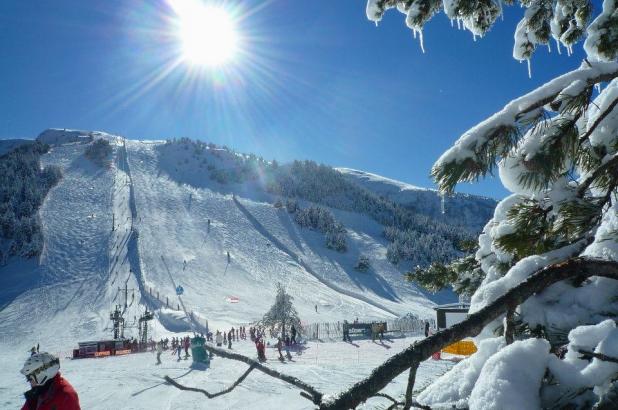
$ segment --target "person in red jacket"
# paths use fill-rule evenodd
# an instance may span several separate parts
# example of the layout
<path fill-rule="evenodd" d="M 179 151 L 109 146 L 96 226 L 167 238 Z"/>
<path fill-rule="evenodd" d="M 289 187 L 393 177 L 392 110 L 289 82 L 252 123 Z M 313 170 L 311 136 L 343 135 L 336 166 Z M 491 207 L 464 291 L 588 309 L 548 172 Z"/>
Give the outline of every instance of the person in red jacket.
<path fill-rule="evenodd" d="M 266 361 L 265 350 L 265 346 L 264 341 L 260 338 L 256 340 L 255 345 L 256 343 L 256 348 L 258 355 L 258 360 L 261 362 Z"/>
<path fill-rule="evenodd" d="M 25 395 L 26 401 L 21 410 L 80 410 L 79 398 L 76 392 L 69 382 L 61 376 L 59 372 L 60 366 L 58 358 L 51 354 L 44 352 L 35 354 L 26 360 L 21 372 L 25 376 L 32 388 Z"/>

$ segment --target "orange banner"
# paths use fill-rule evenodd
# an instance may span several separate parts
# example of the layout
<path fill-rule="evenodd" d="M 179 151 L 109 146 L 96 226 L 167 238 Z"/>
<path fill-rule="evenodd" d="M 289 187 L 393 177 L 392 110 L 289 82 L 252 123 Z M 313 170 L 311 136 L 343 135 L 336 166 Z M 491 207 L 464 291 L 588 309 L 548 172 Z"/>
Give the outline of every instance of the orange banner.
<path fill-rule="evenodd" d="M 103 351 L 99 352 L 95 352 L 94 355 L 95 357 L 99 357 L 110 356 L 111 352 L 109 351 Z"/>

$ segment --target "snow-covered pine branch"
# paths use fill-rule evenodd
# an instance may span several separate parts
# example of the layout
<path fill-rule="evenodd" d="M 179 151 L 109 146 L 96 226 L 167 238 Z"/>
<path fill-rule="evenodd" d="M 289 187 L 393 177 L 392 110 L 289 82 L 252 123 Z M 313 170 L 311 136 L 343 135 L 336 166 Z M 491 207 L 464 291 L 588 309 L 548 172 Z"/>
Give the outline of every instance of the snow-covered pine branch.
<path fill-rule="evenodd" d="M 550 265 L 552 269 L 582 263 L 591 258 L 601 258 L 613 270 L 618 264 L 618 93 L 618 0 L 604 0 L 602 10 L 594 10 L 589 0 L 521 0 L 525 15 L 515 29 L 514 58 L 528 60 L 539 44 L 547 44 L 551 35 L 570 52 L 575 43 L 583 39 L 587 57 L 579 68 L 560 76 L 531 92 L 508 103 L 503 109 L 465 133 L 433 166 L 432 174 L 442 193 L 453 192 L 458 182 L 478 180 L 497 168 L 502 183 L 512 194 L 499 203 L 479 238 L 479 248 L 475 256 L 485 278 L 472 297 L 471 318 L 498 302 L 506 292 L 529 283 L 532 273 Z M 564 281 L 545 283 L 527 300 L 510 300 L 500 315 L 482 325 L 475 340 L 480 351 L 428 387 L 417 399 L 423 404 L 468 406 L 472 409 L 509 406 L 513 408 L 565 407 L 590 408 L 596 404 L 605 406 L 615 398 L 613 382 L 618 376 L 618 366 L 613 363 L 600 364 L 597 356 L 590 362 L 582 361 L 577 352 L 581 349 L 614 357 L 618 334 L 614 320 L 618 313 L 618 283 L 615 276 L 601 277 L 603 269 L 589 270 L 582 264 Z M 473 33 L 483 35 L 495 21 L 486 0 L 448 0 L 441 5 L 449 17 L 458 19 Z M 367 17 L 376 22 L 388 8 L 396 7 L 406 13 L 417 13 L 424 0 L 368 0 Z M 469 19 L 480 10 L 486 10 L 480 27 Z M 568 350 L 564 359 L 548 354 L 550 350 Z M 526 380 L 516 378 L 525 371 Z"/>

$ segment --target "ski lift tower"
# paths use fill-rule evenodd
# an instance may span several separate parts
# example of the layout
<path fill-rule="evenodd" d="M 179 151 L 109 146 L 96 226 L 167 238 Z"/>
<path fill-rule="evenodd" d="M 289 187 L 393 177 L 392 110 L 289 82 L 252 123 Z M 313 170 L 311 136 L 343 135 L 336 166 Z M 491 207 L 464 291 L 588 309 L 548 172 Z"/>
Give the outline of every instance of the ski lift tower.
<path fill-rule="evenodd" d="M 113 336 L 115 340 L 124 339 L 124 333 L 125 321 L 121 309 L 121 305 L 116 305 L 115 310 L 110 313 L 110 319 L 113 323 Z"/>
<path fill-rule="evenodd" d="M 148 321 L 153 320 L 154 316 L 153 312 L 151 312 L 146 309 L 145 313 L 140 316 L 138 323 L 138 331 L 140 343 L 144 346 L 148 341 Z"/>

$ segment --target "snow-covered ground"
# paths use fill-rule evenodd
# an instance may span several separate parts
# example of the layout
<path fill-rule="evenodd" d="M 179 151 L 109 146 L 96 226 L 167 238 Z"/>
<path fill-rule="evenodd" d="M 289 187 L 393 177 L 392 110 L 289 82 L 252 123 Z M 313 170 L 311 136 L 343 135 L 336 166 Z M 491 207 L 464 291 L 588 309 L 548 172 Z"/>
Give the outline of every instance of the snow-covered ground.
<path fill-rule="evenodd" d="M 155 366 L 156 356 L 151 352 L 124 356 L 95 359 L 61 360 L 61 372 L 74 386 L 78 392 L 83 409 L 101 410 L 116 409 L 201 409 L 206 408 L 233 409 L 311 409 L 316 407 L 299 395 L 299 389 L 255 370 L 231 393 L 210 400 L 200 393 L 183 392 L 164 382 L 163 378 L 166 374 L 183 385 L 205 389 L 211 394 L 230 386 L 248 368 L 245 363 L 215 357 L 207 370 L 191 370 L 191 359 L 179 361 L 166 350 L 162 355 L 162 365 Z M 334 394 L 341 391 L 367 376 L 375 366 L 379 365 L 390 356 L 409 346 L 413 338 L 385 340 L 382 344 L 367 341 L 319 343 L 310 341 L 301 352 L 292 352 L 292 362 L 281 363 L 276 358 L 275 348 L 267 348 L 267 365 L 277 370 L 300 378 L 326 394 Z M 22 403 L 21 393 L 29 388 L 24 379 L 15 369 L 19 369 L 27 354 L 23 352 L 19 355 L 3 359 L 6 370 L 0 380 L 0 408 L 18 408 Z M 452 367 L 452 362 L 428 360 L 422 363 L 418 370 L 416 378 L 416 390 L 422 389 L 426 384 Z M 383 392 L 400 398 L 405 391 L 408 374 L 404 372 L 385 388 Z M 249 340 L 233 344 L 233 351 L 256 357 L 255 348 Z M 389 402 L 385 399 L 371 398 L 363 408 L 387 408 Z"/>
<path fill-rule="evenodd" d="M 254 184 L 221 185 L 207 177 L 206 172 L 185 159 L 180 148 L 159 143 L 132 141 L 102 133 L 60 130 L 42 134 L 54 146 L 42 159 L 43 165 L 54 164 L 63 168 L 63 179 L 49 193 L 40 210 L 45 242 L 39 261 L 12 260 L 0 269 L 0 361 L 5 369 L 0 378 L 0 408 L 16 408 L 26 387 L 19 370 L 29 348 L 39 342 L 43 349 L 69 357 L 77 342 L 111 337 L 110 312 L 116 304 L 124 311 L 127 324 L 125 336 L 137 336 L 135 320 L 147 308 L 156 312 L 151 334 L 156 340 L 190 330 L 180 304 L 194 316 L 193 324 L 203 326 L 208 322 L 212 331 L 255 321 L 265 313 L 274 301 L 276 282 L 282 282 L 292 297 L 303 323 L 335 322 L 358 317 L 362 320 L 391 319 L 411 312 L 422 318 L 433 317 L 433 303 L 411 283 L 402 280 L 401 272 L 386 260 L 386 244 L 379 224 L 362 215 L 333 210 L 334 216 L 346 226 L 349 252 L 339 253 L 325 248 L 323 234 L 298 227 L 285 210 L 273 207 L 274 199 Z M 154 368 L 151 354 L 139 354 L 126 357 L 77 361 L 63 360 L 63 371 L 80 391 L 84 408 L 202 408 L 201 397 L 179 392 L 160 384 L 163 374 L 181 378 L 184 383 L 218 390 L 243 372 L 243 365 L 217 358 L 208 371 L 188 373 L 188 362 L 175 363 L 168 356 L 163 366 Z M 394 353 L 406 347 L 411 340 L 398 339 L 383 346 L 360 340 L 358 348 L 344 343 L 311 343 L 294 364 L 272 363 L 328 392 L 341 391 Z M 256 372 L 235 393 L 216 400 L 220 408 L 247 408 L 239 403 L 252 403 L 252 407 L 269 408 L 291 402 L 293 408 L 311 407 L 296 390 Z M 114 149 L 109 167 L 98 166 L 83 156 L 90 138 L 107 138 Z M 368 274 L 352 269 L 361 253 L 370 256 L 373 268 Z M 418 376 L 428 379 L 444 371 L 446 364 L 431 363 Z M 403 380 L 389 386 L 394 395 L 404 391 Z M 248 343 L 234 347 L 254 356 L 254 347 Z M 177 284 L 185 289 L 181 300 L 174 294 Z"/>

